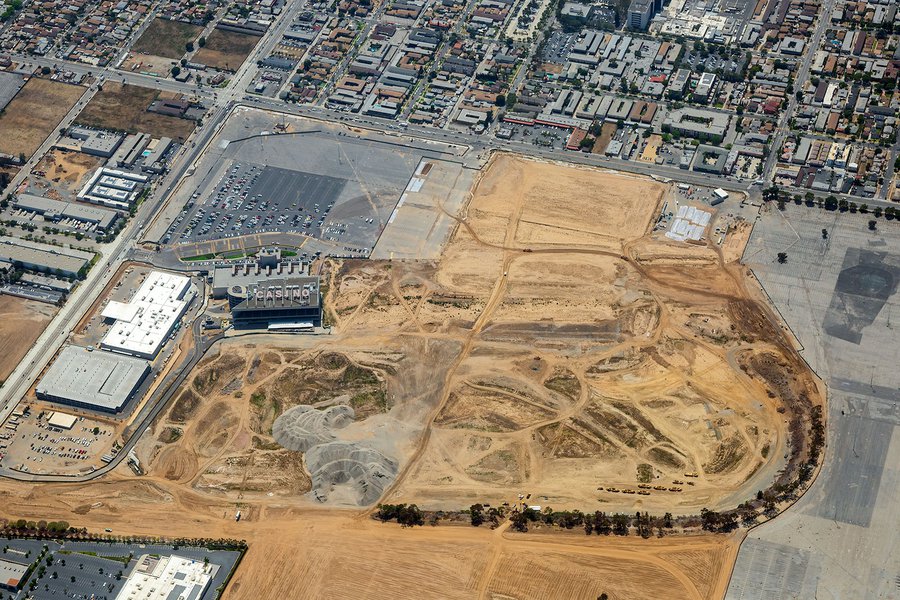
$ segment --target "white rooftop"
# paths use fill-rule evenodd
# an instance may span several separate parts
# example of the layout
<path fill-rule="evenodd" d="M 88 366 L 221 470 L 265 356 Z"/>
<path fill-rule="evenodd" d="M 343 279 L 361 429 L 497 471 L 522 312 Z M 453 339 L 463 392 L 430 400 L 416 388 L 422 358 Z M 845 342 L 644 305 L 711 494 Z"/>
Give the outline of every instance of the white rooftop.
<path fill-rule="evenodd" d="M 152 359 L 156 356 L 166 339 L 187 308 L 188 300 L 185 296 L 191 283 L 188 277 L 156 271 L 152 271 L 130 301 L 126 303 L 111 301 L 102 313 L 104 317 L 116 320 L 100 344 L 103 348 Z"/>
<path fill-rule="evenodd" d="M 117 600 L 198 600 L 203 594 L 218 569 L 217 565 L 209 564 L 175 555 L 167 557 L 157 557 L 147 554 L 140 558 L 137 565 L 116 597 Z"/>

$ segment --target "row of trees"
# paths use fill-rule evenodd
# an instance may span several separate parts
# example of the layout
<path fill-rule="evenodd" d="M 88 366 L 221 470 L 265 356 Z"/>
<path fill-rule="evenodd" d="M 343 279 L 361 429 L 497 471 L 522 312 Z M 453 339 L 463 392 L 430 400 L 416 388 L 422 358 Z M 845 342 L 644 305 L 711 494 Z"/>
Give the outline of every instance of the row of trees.
<path fill-rule="evenodd" d="M 383 522 L 396 520 L 400 525 L 409 527 L 424 524 L 424 517 L 422 511 L 414 504 L 409 505 L 405 504 L 379 504 L 377 507 L 376 517 Z"/>
<path fill-rule="evenodd" d="M 870 213 L 877 218 L 883 217 L 889 220 L 900 217 L 900 213 L 896 208 L 891 206 L 884 208 L 877 206 L 871 209 L 866 203 L 858 203 L 844 199 L 838 199 L 835 195 L 830 195 L 823 199 L 815 196 L 812 192 L 808 192 L 802 197 L 798 194 L 790 195 L 774 185 L 763 190 L 762 195 L 763 200 L 769 202 L 776 202 L 779 210 L 785 210 L 787 202 L 792 200 L 795 204 L 800 205 L 804 203 L 809 207 L 817 206 L 826 210 L 866 214 Z"/>

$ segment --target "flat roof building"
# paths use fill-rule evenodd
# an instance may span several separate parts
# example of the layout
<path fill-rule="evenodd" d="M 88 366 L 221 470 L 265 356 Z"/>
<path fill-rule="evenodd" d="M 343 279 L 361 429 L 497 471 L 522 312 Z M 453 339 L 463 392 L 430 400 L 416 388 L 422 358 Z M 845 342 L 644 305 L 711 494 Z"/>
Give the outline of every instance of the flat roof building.
<path fill-rule="evenodd" d="M 118 213 L 97 207 L 57 200 L 30 194 L 18 194 L 14 201 L 14 207 L 39 214 L 44 216 L 46 220 L 55 221 L 62 219 L 73 219 L 85 223 L 93 224 L 104 230 L 112 226 L 118 217 Z"/>
<path fill-rule="evenodd" d="M 214 564 L 175 555 L 165 556 L 146 554 L 139 558 L 136 566 L 117 595 L 115 600 L 198 600 L 204 595 L 219 567 Z"/>
<path fill-rule="evenodd" d="M 727 133 L 730 122 L 730 115 L 718 112 L 696 108 L 686 107 L 669 112 L 662 124 L 663 131 L 671 131 L 699 139 L 709 140 L 715 142 L 721 142 Z"/>
<path fill-rule="evenodd" d="M 313 327 L 321 326 L 322 318 L 318 277 L 306 276 L 263 281 L 247 287 L 236 285 L 227 292 L 235 329 L 261 329 L 280 322 L 297 322 L 310 323 Z"/>
<path fill-rule="evenodd" d="M 259 252 L 256 262 L 218 265 L 214 267 L 212 278 L 212 297 L 218 299 L 226 298 L 230 289 L 234 286 L 241 286 L 248 287 L 269 279 L 282 279 L 286 277 L 306 276 L 306 266 L 300 261 L 280 261 L 280 253 L 268 255 L 269 249 L 265 249 Z"/>
<path fill-rule="evenodd" d="M 694 96 L 699 98 L 706 99 L 708 98 L 715 83 L 716 77 L 715 73 L 703 72 L 694 92 Z"/>
<path fill-rule="evenodd" d="M 70 345 L 64 348 L 35 388 L 36 396 L 40 399 L 78 407 L 110 413 L 117 413 L 127 404 L 150 371 L 149 363 L 145 360 L 102 351 L 91 351 L 85 348 Z"/>
<path fill-rule="evenodd" d="M 194 296 L 188 297 L 190 282 L 188 277 L 157 271 L 152 271 L 128 303 L 110 301 L 101 313 L 104 318 L 115 322 L 101 342 L 101 348 L 149 359 L 155 358 L 168 336 L 173 332 Z"/>
<path fill-rule="evenodd" d="M 108 158 L 114 154 L 122 142 L 124 135 L 109 131 L 89 129 L 82 127 L 71 127 L 67 133 L 55 146 L 64 149 L 101 157 Z"/>
<path fill-rule="evenodd" d="M 653 0 L 632 0 L 629 6 L 627 16 L 627 28 L 637 30 L 644 30 L 648 27 L 650 20 L 655 13 L 655 6 Z"/>
<path fill-rule="evenodd" d="M 79 200 L 104 205 L 123 210 L 128 210 L 137 197 L 144 184 L 148 182 L 148 177 L 144 175 L 111 169 L 105 167 L 97 170 L 77 196 Z"/>
<path fill-rule="evenodd" d="M 18 591 L 24 583 L 24 579 L 29 567 L 29 565 L 16 562 L 5 559 L 0 559 L 0 588 L 13 592 Z"/>
<path fill-rule="evenodd" d="M 20 267 L 24 269 L 45 272 L 58 272 L 67 277 L 76 277 L 80 271 L 88 266 L 93 257 L 91 253 L 5 236 L 1 236 L 0 241 L 0 265 L 5 264 Z"/>

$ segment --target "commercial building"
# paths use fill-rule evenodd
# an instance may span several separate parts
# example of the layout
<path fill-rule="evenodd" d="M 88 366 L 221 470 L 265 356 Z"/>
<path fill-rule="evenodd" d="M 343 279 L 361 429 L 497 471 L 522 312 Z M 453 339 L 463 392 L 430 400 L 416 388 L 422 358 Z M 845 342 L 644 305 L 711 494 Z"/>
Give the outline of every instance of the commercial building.
<path fill-rule="evenodd" d="M 256 260 L 252 262 L 233 264 L 218 265 L 214 267 L 212 278 L 212 292 L 213 298 L 220 299 L 226 298 L 230 289 L 235 286 L 250 287 L 268 279 L 282 279 L 286 277 L 294 277 L 306 275 L 306 266 L 300 261 L 282 261 L 280 249 L 274 248 L 264 248 L 258 252 Z"/>
<path fill-rule="evenodd" d="M 712 141 L 717 143 L 722 141 L 727 133 L 730 122 L 730 115 L 713 111 L 688 107 L 670 111 L 662 123 L 662 131 L 670 131 L 699 139 Z"/>
<path fill-rule="evenodd" d="M 263 281 L 251 286 L 233 286 L 228 293 L 228 298 L 231 309 L 235 329 L 262 329 L 274 325 L 321 326 L 322 318 L 318 277 L 306 276 Z"/>
<path fill-rule="evenodd" d="M 109 164 L 115 167 L 132 167 L 148 145 L 151 140 L 150 136 L 144 133 L 131 134 L 127 136 L 114 155 L 110 159 Z"/>
<path fill-rule="evenodd" d="M 142 165 L 142 170 L 153 173 L 161 173 L 165 170 L 167 165 L 166 160 L 166 156 L 172 146 L 172 139 L 163 137 L 148 146 L 149 152 L 145 158 Z"/>
<path fill-rule="evenodd" d="M 729 152 L 727 149 L 711 146 L 700 145 L 696 149 L 693 161 L 693 171 L 717 174 L 723 174 L 727 167 Z"/>
<path fill-rule="evenodd" d="M 69 293 L 74 288 L 75 284 L 70 281 L 42 275 L 30 273 L 24 273 L 20 279 L 20 283 L 39 288 L 59 292 Z"/>
<path fill-rule="evenodd" d="M 25 577 L 28 571 L 29 565 L 16 562 L 5 559 L 0 559 L 0 589 L 12 592 L 17 592 L 25 582 Z"/>
<path fill-rule="evenodd" d="M 57 411 L 52 411 L 47 418 L 47 422 L 49 426 L 65 430 L 71 430 L 78 421 L 78 417 L 77 416 Z"/>
<path fill-rule="evenodd" d="M 101 342 L 101 347 L 113 351 L 149 359 L 154 359 L 170 334 L 174 331 L 193 298 L 189 292 L 191 280 L 187 277 L 152 270 L 129 303 L 110 301 L 102 311 L 102 318 L 115 322 Z"/>
<path fill-rule="evenodd" d="M 646 30 L 652 17 L 654 16 L 656 8 L 654 0 L 632 0 L 629 6 L 627 16 L 627 28 L 635 30 Z"/>
<path fill-rule="evenodd" d="M 703 72 L 693 94 L 695 98 L 704 100 L 708 99 L 716 80 L 716 75 L 713 73 Z"/>
<path fill-rule="evenodd" d="M 102 168 L 97 170 L 84 187 L 78 194 L 78 199 L 84 201 L 103 205 L 127 211 L 135 201 L 148 180 L 148 176 L 106 168 Z"/>
<path fill-rule="evenodd" d="M 45 220 L 54 222 L 66 219 L 70 219 L 96 226 L 97 228 L 105 230 L 111 227 L 118 217 L 118 213 L 97 207 L 57 200 L 30 194 L 18 194 L 13 203 L 15 208 L 32 212 L 44 216 Z"/>
<path fill-rule="evenodd" d="M 198 600 L 203 596 L 219 568 L 217 565 L 174 555 L 164 556 L 146 554 L 140 557 L 137 564 L 117 596 L 115 600 Z"/>
<path fill-rule="evenodd" d="M 68 130 L 67 134 L 56 143 L 54 147 L 106 158 L 110 158 L 116 151 L 124 139 L 122 134 L 101 130 L 95 130 L 82 127 L 73 127 Z"/>
<path fill-rule="evenodd" d="M 149 363 L 145 360 L 101 351 L 94 351 L 71 345 L 63 349 L 36 387 L 35 394 L 40 399 L 82 408 L 116 414 L 127 404 L 150 371 Z"/>
<path fill-rule="evenodd" d="M 82 270 L 87 268 L 94 256 L 92 253 L 0 235 L 0 267 L 5 265 L 35 271 L 57 273 L 67 277 L 76 277 Z"/>

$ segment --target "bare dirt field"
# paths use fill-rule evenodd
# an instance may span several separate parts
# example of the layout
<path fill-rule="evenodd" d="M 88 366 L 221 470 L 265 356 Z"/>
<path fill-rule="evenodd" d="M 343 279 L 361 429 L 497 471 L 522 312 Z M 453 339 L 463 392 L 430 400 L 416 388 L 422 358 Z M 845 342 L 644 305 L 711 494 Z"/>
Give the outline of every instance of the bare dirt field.
<path fill-rule="evenodd" d="M 0 513 L 18 518 L 60 518 L 92 528 L 112 527 L 116 532 L 246 538 L 251 548 L 228 592 L 228 598 L 317 597 L 590 598 L 722 598 L 739 536 L 674 536 L 644 540 L 535 530 L 527 534 L 450 524 L 409 529 L 374 522 L 366 508 L 377 502 L 409 502 L 427 509 L 461 510 L 477 502 L 498 506 L 529 493 L 528 502 L 559 510 L 696 514 L 702 508 L 732 508 L 772 483 L 788 451 L 784 407 L 793 401 L 821 402 L 821 390 L 772 315 L 747 284 L 746 270 L 713 247 L 674 243 L 650 231 L 668 186 L 642 178 L 498 155 L 483 173 L 439 261 L 325 260 L 320 269 L 330 335 L 265 335 L 225 339 L 203 359 L 135 449 L 147 475 L 135 478 L 124 465 L 105 478 L 89 484 L 34 486 L 0 482 Z"/>
<path fill-rule="evenodd" d="M 39 487 L 0 481 L 1 516 L 14 518 L 63 519 L 96 532 L 108 527 L 121 534 L 182 536 L 239 538 L 249 540 L 249 551 L 224 596 L 229 599 L 286 598 L 481 598 L 487 600 L 558 598 L 594 600 L 604 591 L 613 600 L 656 598 L 695 600 L 722 598 L 737 548 L 737 538 L 710 535 L 642 540 L 633 538 L 587 538 L 581 534 L 512 534 L 505 531 L 465 526 L 443 526 L 406 529 L 373 521 L 355 512 L 320 509 L 296 509 L 276 499 L 263 507 L 243 503 L 241 522 L 233 521 L 234 504 L 205 499 L 175 482 L 150 478 L 136 479 L 121 468 L 119 473 L 93 484 L 52 484 Z"/>
<path fill-rule="evenodd" d="M 298 338 L 303 346 L 290 350 L 233 341 L 220 346 L 220 358 L 206 358 L 167 416 L 141 444 L 141 458 L 153 474 L 184 483 L 205 494 L 236 499 L 277 495 L 344 506 L 369 505 L 387 488 L 388 500 L 454 510 L 478 502 L 514 502 L 517 493 L 531 493 L 538 504 L 563 509 L 696 513 L 702 508 L 731 508 L 770 483 L 784 463 L 786 440 L 778 396 L 818 394 L 815 380 L 776 342 L 769 320 L 744 286 L 744 272 L 710 247 L 674 243 L 648 234 L 667 187 L 645 179 L 499 156 L 482 178 L 440 262 L 330 261 L 323 267 L 326 303 L 335 336 Z M 755 361 L 791 376 L 779 391 Z M 331 468 L 351 454 L 357 467 L 349 481 Z M 265 482 L 264 473 L 274 467 L 280 475 Z"/>
<path fill-rule="evenodd" d="M 193 61 L 215 69 L 234 72 L 240 67 L 259 41 L 261 37 L 246 34 L 215 29 L 208 37 L 206 45 L 194 55 Z"/>
<path fill-rule="evenodd" d="M 86 92 L 84 87 L 40 78 L 32 77 L 12 100 L 0 117 L 0 153 L 17 156 L 21 153 L 29 157 L 35 152 L 77 101 Z"/>
<path fill-rule="evenodd" d="M 131 133 L 144 132 L 156 137 L 164 136 L 183 141 L 188 137 L 195 127 L 195 121 L 146 111 L 151 103 L 159 97 L 160 92 L 154 89 L 113 82 L 106 82 L 102 90 L 95 95 L 76 119 L 77 123 L 92 127 L 109 129 Z"/>
<path fill-rule="evenodd" d="M 40 193 L 53 198 L 70 200 L 71 196 L 65 197 L 59 192 L 77 192 L 82 186 L 87 177 L 104 162 L 103 158 L 77 152 L 71 152 L 57 149 L 51 151 L 44 155 L 32 171 L 31 184 L 40 189 Z"/>
<path fill-rule="evenodd" d="M 151 55 L 171 59 L 179 59 L 186 53 L 186 43 L 195 42 L 203 29 L 199 26 L 160 18 L 156 18 L 149 25 L 142 35 L 131 48 L 132 52 Z"/>
<path fill-rule="evenodd" d="M 5 380 L 41 333 L 57 311 L 56 306 L 3 294 L 0 298 L 0 348 L 4 348 L 4 352 L 0 353 L 0 381 Z"/>

